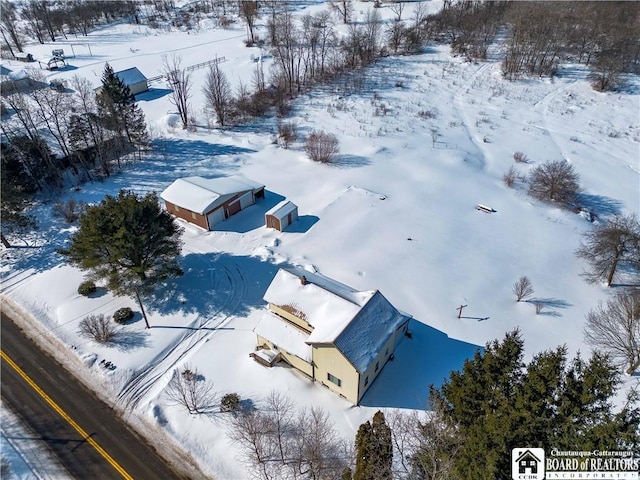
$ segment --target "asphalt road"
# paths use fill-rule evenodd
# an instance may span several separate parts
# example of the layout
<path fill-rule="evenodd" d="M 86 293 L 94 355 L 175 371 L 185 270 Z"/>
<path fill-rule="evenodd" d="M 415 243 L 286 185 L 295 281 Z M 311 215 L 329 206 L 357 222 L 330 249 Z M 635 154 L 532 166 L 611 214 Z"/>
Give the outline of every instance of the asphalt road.
<path fill-rule="evenodd" d="M 23 423 L 43 439 L 72 477 L 78 479 L 151 479 L 184 479 L 189 477 L 178 475 L 166 465 L 162 458 L 122 421 L 114 411 L 81 384 L 63 367 L 37 347 L 3 312 L 1 316 L 2 360 L 0 367 L 2 399 L 17 413 Z M 24 376 L 17 373 L 12 363 L 18 366 L 40 391 L 39 394 Z"/>

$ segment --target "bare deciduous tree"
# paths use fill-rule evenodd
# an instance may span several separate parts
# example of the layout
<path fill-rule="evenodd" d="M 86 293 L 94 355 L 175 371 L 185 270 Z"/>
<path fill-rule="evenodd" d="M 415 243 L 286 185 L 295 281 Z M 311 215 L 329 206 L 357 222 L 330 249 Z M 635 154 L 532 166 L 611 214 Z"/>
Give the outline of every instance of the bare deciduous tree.
<path fill-rule="evenodd" d="M 85 203 L 72 198 L 65 202 L 58 202 L 54 205 L 53 210 L 55 214 L 63 218 L 66 222 L 70 224 L 75 222 L 79 217 L 82 211 L 85 207 Z"/>
<path fill-rule="evenodd" d="M 628 374 L 635 372 L 640 366 L 640 290 L 634 289 L 629 289 L 618 293 L 604 304 L 600 302 L 597 307 L 589 312 L 586 317 L 586 324 L 584 329 L 585 341 L 597 349 L 602 349 L 615 359 L 626 365 Z"/>
<path fill-rule="evenodd" d="M 334 1 L 330 1 L 329 4 L 330 8 L 337 14 L 344 24 L 346 24 L 350 22 L 353 11 L 353 4 L 352 0 L 336 0 Z"/>
<path fill-rule="evenodd" d="M 165 393 L 168 399 L 176 404 L 186 407 L 190 414 L 195 414 L 204 413 L 212 409 L 215 399 L 215 394 L 213 390 L 213 384 L 205 379 L 196 368 L 192 367 L 187 364 L 181 371 L 175 370 L 172 377 L 167 386 Z"/>
<path fill-rule="evenodd" d="M 395 20 L 399 23 L 402 19 L 402 14 L 404 11 L 406 5 L 407 4 L 403 1 L 391 0 L 393 1 L 388 2 L 389 8 L 396 16 Z"/>
<path fill-rule="evenodd" d="M 640 268 L 640 224 L 635 214 L 624 216 L 615 216 L 595 229 L 584 234 L 583 239 L 583 244 L 576 252 L 577 256 L 586 260 L 590 266 L 590 270 L 584 274 L 588 281 L 593 282 L 605 280 L 608 287 L 612 284 L 614 276 L 621 264 L 625 264 L 637 272 Z"/>
<path fill-rule="evenodd" d="M 255 25 L 258 18 L 259 9 L 259 5 L 257 1 L 252 1 L 240 0 L 238 4 L 239 15 L 246 24 L 247 26 L 247 45 L 252 47 L 255 43 Z"/>
<path fill-rule="evenodd" d="M 516 301 L 519 302 L 524 299 L 532 295 L 534 291 L 532 284 L 530 280 L 527 276 L 522 276 L 514 284 L 512 290 L 516 297 Z"/>
<path fill-rule="evenodd" d="M 413 469 L 412 473 L 417 474 L 419 478 L 425 478 L 435 480 L 449 480 L 455 477 L 453 467 L 455 459 L 463 444 L 463 439 L 460 435 L 456 426 L 447 422 L 444 416 L 444 406 L 434 404 L 428 418 L 423 422 L 419 422 L 417 429 L 417 450 L 411 457 Z M 411 478 L 415 478 L 412 474 Z"/>
<path fill-rule="evenodd" d="M 169 56 L 163 56 L 163 67 L 165 76 L 172 90 L 171 103 L 175 105 L 177 109 L 183 125 L 183 129 L 187 128 L 189 124 L 190 103 L 189 102 L 191 95 L 191 75 L 186 69 L 182 67 L 181 58 L 174 54 Z"/>
<path fill-rule="evenodd" d="M 305 144 L 305 150 L 307 154 L 312 160 L 324 163 L 328 163 L 333 161 L 338 153 L 339 149 L 338 141 L 335 135 L 320 131 L 313 131 L 309 136 Z"/>
<path fill-rule="evenodd" d="M 222 127 L 228 119 L 232 107 L 233 93 L 229 83 L 224 73 L 220 68 L 219 63 L 214 63 L 209 68 L 202 91 L 205 97 L 206 107 L 214 111 L 216 115 L 217 122 Z"/>
<path fill-rule="evenodd" d="M 529 187 L 528 191 L 531 196 L 543 201 L 549 201 L 570 204 L 575 202 L 576 196 L 580 190 L 579 177 L 571 164 L 563 160 L 557 161 L 549 161 L 533 168 L 530 173 L 528 181 Z"/>
<path fill-rule="evenodd" d="M 79 334 L 84 337 L 92 340 L 98 343 L 103 344 L 109 343 L 114 340 L 117 328 L 102 314 L 91 315 L 81 320 L 79 326 Z"/>

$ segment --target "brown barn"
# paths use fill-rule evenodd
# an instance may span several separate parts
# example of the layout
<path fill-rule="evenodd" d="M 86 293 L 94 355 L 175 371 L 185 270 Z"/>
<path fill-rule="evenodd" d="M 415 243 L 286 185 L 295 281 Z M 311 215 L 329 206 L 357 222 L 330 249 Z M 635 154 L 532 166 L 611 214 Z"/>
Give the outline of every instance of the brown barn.
<path fill-rule="evenodd" d="M 225 220 L 245 208 L 255 203 L 256 198 L 265 198 L 264 186 L 241 176 L 237 175 L 210 179 L 196 176 L 175 180 L 161 195 L 169 212 L 174 215 L 207 230 L 211 230 L 215 224 Z"/>
<path fill-rule="evenodd" d="M 290 201 L 284 200 L 268 211 L 265 215 L 265 223 L 268 228 L 273 228 L 280 231 L 284 231 L 286 227 L 298 218 L 298 207 Z"/>

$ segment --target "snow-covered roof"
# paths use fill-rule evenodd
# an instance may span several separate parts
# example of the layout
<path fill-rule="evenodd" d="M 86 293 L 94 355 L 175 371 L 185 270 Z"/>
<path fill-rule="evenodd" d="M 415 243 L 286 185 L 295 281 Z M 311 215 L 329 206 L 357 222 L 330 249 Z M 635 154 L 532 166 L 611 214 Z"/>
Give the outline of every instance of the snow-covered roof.
<path fill-rule="evenodd" d="M 292 202 L 287 200 L 283 200 L 276 205 L 268 211 L 267 211 L 265 215 L 270 215 L 280 219 L 286 217 L 290 213 L 294 211 L 298 207 Z"/>
<path fill-rule="evenodd" d="M 114 72 L 115 76 L 119 78 L 124 84 L 128 86 L 147 81 L 147 78 L 135 67 L 133 67 L 128 69 L 117 72 Z"/>
<path fill-rule="evenodd" d="M 205 214 L 236 194 L 249 191 L 257 191 L 265 186 L 239 175 L 225 177 L 213 178 L 205 178 L 196 176 L 177 179 L 161 193 L 161 199 L 196 213 Z"/>
<path fill-rule="evenodd" d="M 396 310 L 379 291 L 358 291 L 317 273 L 313 273 L 297 268 L 279 269 L 264 296 L 264 300 L 277 306 L 289 306 L 295 308 L 314 329 L 306 339 L 306 344 L 334 344 L 359 371 L 363 372 L 368 366 L 390 336 L 407 318 Z M 263 330 L 262 336 L 271 340 L 269 331 Z M 304 276 L 305 282 L 300 280 Z"/>
<path fill-rule="evenodd" d="M 308 334 L 276 316 L 270 313 L 265 313 L 255 327 L 253 331 L 257 334 L 267 339 L 275 345 L 295 355 L 308 362 L 312 361 L 312 349 L 306 342 Z"/>

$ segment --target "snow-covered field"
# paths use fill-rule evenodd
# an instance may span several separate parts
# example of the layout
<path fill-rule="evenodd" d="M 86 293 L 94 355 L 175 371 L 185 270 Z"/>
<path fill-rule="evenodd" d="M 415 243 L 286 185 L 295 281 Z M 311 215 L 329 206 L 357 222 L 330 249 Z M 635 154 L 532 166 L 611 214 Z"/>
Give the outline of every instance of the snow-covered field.
<path fill-rule="evenodd" d="M 68 354 L 82 359 L 87 370 L 120 406 L 133 409 L 132 415 L 161 428 L 199 459 L 204 470 L 220 479 L 246 479 L 246 471 L 222 423 L 213 416 L 191 416 L 179 407 L 168 405 L 162 393 L 175 368 L 195 364 L 220 395 L 234 391 L 257 404 L 273 389 L 289 394 L 301 407 L 320 406 L 327 411 L 339 432 L 351 440 L 360 424 L 380 408 L 424 409 L 430 384 L 437 385 L 484 344 L 518 327 L 524 336 L 528 355 L 566 343 L 570 354 L 590 351 L 581 334 L 586 313 L 611 294 L 611 289 L 587 284 L 579 275 L 586 266 L 574 256 L 582 234 L 594 226 L 581 215 L 532 200 L 521 185 L 509 190 L 500 178 L 512 164 L 522 174 L 541 162 L 565 158 L 579 172 L 586 205 L 601 218 L 618 213 L 640 212 L 640 83 L 632 77 L 626 93 L 593 92 L 580 65 L 561 68 L 556 78 L 504 82 L 498 61 L 470 63 L 450 55 L 448 46 L 430 46 L 423 55 L 384 58 L 365 72 L 362 91 L 353 90 L 346 81 L 323 87 L 295 100 L 291 120 L 297 123 L 301 138 L 315 128 L 337 134 L 341 153 L 335 165 L 316 164 L 306 158 L 300 140 L 287 151 L 271 143 L 276 121 L 271 115 L 241 127 L 207 130 L 201 88 L 206 70 L 193 71 L 192 105 L 200 126 L 194 133 L 181 130 L 163 83 L 136 98 L 145 113 L 156 148 L 147 158 L 102 183 L 89 183 L 65 196 L 92 203 L 123 188 L 161 193 L 176 177 L 195 175 L 209 177 L 239 173 L 266 185 L 267 197 L 209 232 L 184 224 L 183 277 L 160 288 L 155 298 L 147 301 L 152 329 L 146 330 L 140 316 L 123 331 L 116 346 L 101 347 L 77 336 L 78 322 L 92 312 L 108 315 L 125 304 L 138 311 L 135 301 L 102 291 L 89 299 L 76 294 L 83 273 L 62 263 L 56 252 L 73 229 L 51 215 L 50 207 L 39 207 L 40 231 L 30 247 L 2 251 L 2 292 L 69 346 Z M 360 290 L 379 290 L 399 309 L 413 316 L 413 337 L 403 342 L 357 408 L 287 367 L 264 368 L 248 357 L 257 340 L 252 330 L 266 306 L 261 298 L 279 266 L 302 265 Z M 106 60 L 117 70 L 137 66 L 148 78 L 161 74 L 162 54 L 177 53 L 185 67 L 223 55 L 222 69 L 233 84 L 249 83 L 260 49 L 244 47 L 245 30 L 240 24 L 225 31 L 204 23 L 198 32 L 158 31 L 122 24 L 54 45 L 75 52 L 68 69 L 48 75 L 66 80 L 76 73 L 98 83 Z M 264 228 L 264 213 L 284 197 L 299 205 L 300 220 L 283 233 Z M 539 315 L 531 302 L 516 303 L 510 288 L 524 274 L 532 280 L 536 299 L 545 305 Z M 33 45 L 26 50 L 44 57 L 53 46 Z M 529 156 L 531 164 L 513 164 L 516 150 Z M 490 215 L 474 209 L 480 203 L 497 210 Z M 357 3 L 356 15 L 362 16 L 370 4 Z M 99 361 L 110 360 L 117 368 L 105 371 Z M 325 7 L 319 4 L 306 7 L 313 12 Z M 467 304 L 460 319 L 456 309 Z M 428 3 L 435 12 L 440 3 Z"/>

